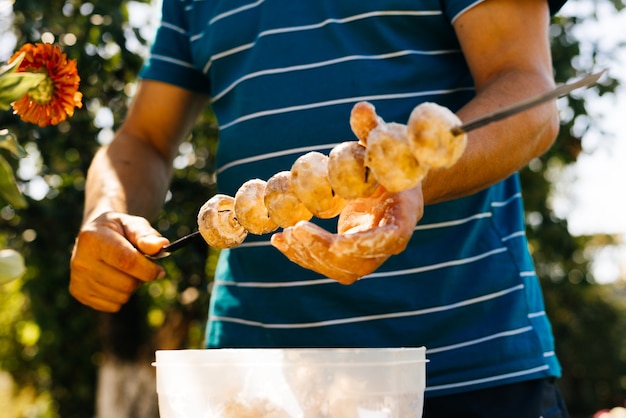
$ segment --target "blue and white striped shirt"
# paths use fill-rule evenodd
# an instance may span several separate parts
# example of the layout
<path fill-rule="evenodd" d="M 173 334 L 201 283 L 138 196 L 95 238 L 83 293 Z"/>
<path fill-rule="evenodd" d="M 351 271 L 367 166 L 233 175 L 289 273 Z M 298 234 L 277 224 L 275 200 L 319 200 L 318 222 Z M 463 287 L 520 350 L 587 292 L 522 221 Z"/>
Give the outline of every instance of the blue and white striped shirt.
<path fill-rule="evenodd" d="M 207 335 L 207 347 L 375 347 L 426 346 L 428 359 L 427 396 L 433 396 L 560 374 L 550 327 L 525 235 L 521 192 L 517 175 L 469 197 L 426 207 L 407 250 L 389 259 L 379 270 L 348 287 L 291 263 L 269 244 L 269 235 L 249 237 L 242 246 L 221 252 L 213 291 Z M 278 171 L 287 170 L 298 156 L 313 150 L 328 153 L 337 143 L 355 139 L 348 124 L 351 107 L 358 101 L 369 100 L 385 120 L 405 123 L 411 110 L 422 101 L 432 101 L 456 110 L 474 96 L 472 80 L 452 26 L 454 19 L 481 1 L 471 0 L 307 0 L 164 0 L 163 21 L 141 77 L 155 79 L 209 94 L 221 129 L 217 160 L 218 186 L 222 193 L 233 195 L 241 184 L 251 178 L 267 179 Z M 336 219 L 319 222 L 333 230 Z"/>

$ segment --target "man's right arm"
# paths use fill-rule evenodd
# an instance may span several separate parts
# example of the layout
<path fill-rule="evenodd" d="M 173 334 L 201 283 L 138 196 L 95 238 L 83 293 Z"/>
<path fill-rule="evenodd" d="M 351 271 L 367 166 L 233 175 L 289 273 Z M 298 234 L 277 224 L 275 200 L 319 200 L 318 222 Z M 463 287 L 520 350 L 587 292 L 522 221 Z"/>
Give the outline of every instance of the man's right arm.
<path fill-rule="evenodd" d="M 116 134 L 112 142 L 98 151 L 91 165 L 87 176 L 86 193 L 83 225 L 76 241 L 71 262 L 70 293 L 81 302 L 96 309 L 107 311 L 117 311 L 128 299 L 135 289 L 143 283 L 161 277 L 164 273 L 160 266 L 148 260 L 143 254 L 154 254 L 168 241 L 152 228 L 147 220 L 156 216 L 163 203 L 172 172 L 172 163 L 181 142 L 187 138 L 199 114 L 207 103 L 207 97 L 177 87 L 154 81 L 141 81 L 125 121 Z"/>

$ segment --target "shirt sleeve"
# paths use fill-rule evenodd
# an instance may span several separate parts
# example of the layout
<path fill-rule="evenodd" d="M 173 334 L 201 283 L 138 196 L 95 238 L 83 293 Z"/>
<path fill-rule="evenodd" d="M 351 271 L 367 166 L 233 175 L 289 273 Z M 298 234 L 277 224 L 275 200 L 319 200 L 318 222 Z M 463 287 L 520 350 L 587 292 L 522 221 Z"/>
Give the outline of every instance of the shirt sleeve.
<path fill-rule="evenodd" d="M 139 78 L 160 81 L 193 91 L 208 94 L 210 85 L 208 77 L 206 76 L 194 66 L 191 51 L 185 8 L 187 2 L 179 0 L 163 0 L 161 22 L 152 45 L 149 57 L 145 63 L 139 75 Z"/>
<path fill-rule="evenodd" d="M 449 17 L 452 23 L 461 15 L 468 10 L 486 0 L 450 0 L 448 1 L 443 1 L 445 12 Z M 551 15 L 555 15 L 566 2 L 568 0 L 548 0 Z M 518 0 L 523 1 L 525 0 Z"/>

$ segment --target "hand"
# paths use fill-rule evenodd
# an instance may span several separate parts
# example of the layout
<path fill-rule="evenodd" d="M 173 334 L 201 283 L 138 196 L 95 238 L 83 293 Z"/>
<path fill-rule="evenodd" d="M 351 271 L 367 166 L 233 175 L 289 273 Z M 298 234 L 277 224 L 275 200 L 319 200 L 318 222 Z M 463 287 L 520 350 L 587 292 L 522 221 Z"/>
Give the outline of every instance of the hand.
<path fill-rule="evenodd" d="M 424 213 L 421 185 L 414 188 L 393 194 L 381 187 L 370 197 L 351 200 L 341 213 L 338 220 L 337 234 L 333 234 L 310 222 L 303 221 L 272 236 L 271 243 L 292 261 L 303 267 L 317 272 L 344 284 L 351 284 L 361 277 L 374 271 L 393 254 L 398 254 L 404 250 L 413 232 L 415 226 Z"/>
<path fill-rule="evenodd" d="M 73 250 L 71 261 L 70 293 L 80 302 L 97 310 L 108 312 L 117 312 L 141 284 L 164 277 L 165 273 L 164 268 L 149 260 L 144 254 L 156 254 L 169 241 L 152 228 L 147 220 L 143 218 L 119 213 L 105 213 L 83 227 L 80 231 Z"/>

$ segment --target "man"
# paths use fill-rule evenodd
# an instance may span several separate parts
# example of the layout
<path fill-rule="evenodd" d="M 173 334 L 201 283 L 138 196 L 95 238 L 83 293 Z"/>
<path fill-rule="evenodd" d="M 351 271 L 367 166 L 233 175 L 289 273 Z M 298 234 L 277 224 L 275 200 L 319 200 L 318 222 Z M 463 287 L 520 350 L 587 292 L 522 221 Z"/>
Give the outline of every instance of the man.
<path fill-rule="evenodd" d="M 554 87 L 548 32 L 550 16 L 564 2 L 540 0 L 344 1 L 319 0 L 307 2 L 268 0 L 230 2 L 165 0 L 162 24 L 126 120 L 111 144 L 98 152 L 88 174 L 84 222 L 72 258 L 71 293 L 84 304 L 103 311 L 117 311 L 140 284 L 163 277 L 163 269 L 142 255 L 156 253 L 168 241 L 149 225 L 163 203 L 178 146 L 186 138 L 200 111 L 210 102 L 221 127 L 217 159 L 218 189 L 231 197 L 248 178 L 267 179 L 278 171 L 289 169 L 295 159 L 310 149 L 326 153 L 339 142 L 355 139 L 348 125 L 350 110 L 358 101 L 369 100 L 384 120 L 405 123 L 413 107 L 428 100 L 452 109 L 464 121 Z M 554 102 L 470 133 L 464 156 L 450 169 L 431 170 L 421 186 L 398 194 L 384 193 L 379 199 L 392 198 L 394 210 L 421 218 L 414 229 L 389 216 L 385 221 L 398 223 L 397 239 L 412 236 L 405 252 L 373 262 L 366 257 L 347 257 L 327 251 L 333 240 L 360 238 L 327 233 L 312 237 L 307 228 L 296 233 L 275 235 L 276 248 L 305 268 L 293 263 L 270 244 L 269 236 L 249 236 L 243 245 L 220 253 L 207 330 L 207 347 L 351 347 L 426 346 L 429 360 L 424 416 L 562 417 L 567 415 L 552 380 L 561 374 L 537 278 L 525 239 L 520 188 L 516 172 L 551 146 L 559 126 Z M 328 278 L 345 269 L 360 280 L 348 287 Z M 376 200 L 365 205 L 351 204 L 360 213 L 375 212 Z M 368 225 L 370 235 L 377 235 L 377 225 Z"/>

